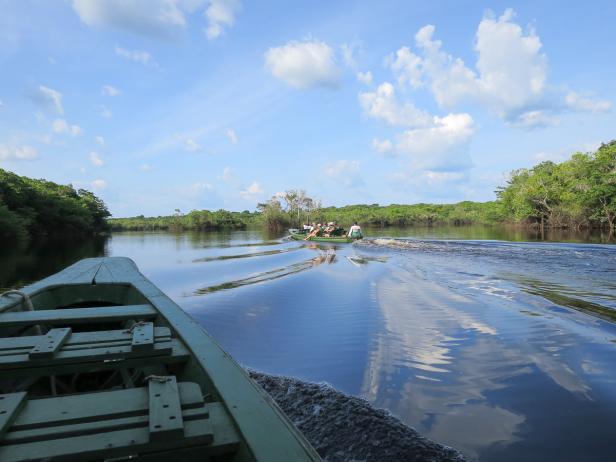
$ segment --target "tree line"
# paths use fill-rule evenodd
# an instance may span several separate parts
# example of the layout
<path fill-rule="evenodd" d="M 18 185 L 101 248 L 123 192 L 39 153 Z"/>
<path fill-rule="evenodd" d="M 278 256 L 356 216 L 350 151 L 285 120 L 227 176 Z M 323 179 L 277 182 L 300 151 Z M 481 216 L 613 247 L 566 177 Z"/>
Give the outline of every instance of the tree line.
<path fill-rule="evenodd" d="M 507 184 L 497 190 L 497 197 L 503 209 L 505 218 L 510 221 L 526 223 L 533 226 L 559 228 L 605 228 L 613 233 L 616 222 L 616 140 L 606 144 L 602 144 L 595 153 L 575 153 L 569 160 L 559 163 L 543 162 L 530 169 L 520 169 L 512 172 Z"/>
<path fill-rule="evenodd" d="M 168 216 L 148 217 L 142 216 L 108 219 L 109 213 L 104 203 L 91 192 L 42 180 L 28 179 L 0 169 L 0 236 L 4 242 L 54 234 L 82 234 L 106 230 L 202 230 L 241 229 L 251 225 L 261 225 L 273 230 L 299 226 L 303 223 L 335 221 L 346 227 L 356 221 L 363 225 L 381 226 L 498 224 L 505 223 L 542 228 L 604 228 L 613 233 L 616 226 L 616 140 L 599 147 L 597 151 L 590 153 L 575 153 L 569 160 L 559 163 L 547 161 L 530 168 L 512 171 L 506 183 L 496 191 L 497 200 L 486 202 L 466 201 L 454 204 L 395 204 L 384 206 L 377 204 L 362 204 L 339 207 L 323 207 L 318 199 L 309 197 L 305 191 L 294 189 L 277 195 L 258 205 L 255 213 L 247 210 L 242 212 L 195 210 L 185 214 L 176 209 L 175 214 Z"/>
<path fill-rule="evenodd" d="M 21 243 L 44 237 L 85 235 L 107 230 L 106 219 L 110 214 L 104 202 L 91 192 L 84 189 L 76 189 L 69 185 L 60 185 L 50 181 L 28 178 L 0 169 L 0 238 L 2 243 Z"/>

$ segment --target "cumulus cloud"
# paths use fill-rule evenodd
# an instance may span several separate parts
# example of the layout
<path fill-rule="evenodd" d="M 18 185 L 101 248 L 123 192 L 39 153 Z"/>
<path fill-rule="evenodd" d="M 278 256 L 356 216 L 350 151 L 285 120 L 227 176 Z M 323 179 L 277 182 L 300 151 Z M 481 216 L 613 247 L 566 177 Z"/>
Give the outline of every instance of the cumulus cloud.
<path fill-rule="evenodd" d="M 52 129 L 55 133 L 62 134 L 69 134 L 73 136 L 76 136 L 82 133 L 84 131 L 77 125 L 71 125 L 64 119 L 55 119 L 52 123 Z"/>
<path fill-rule="evenodd" d="M 238 138 L 236 132 L 232 129 L 227 129 L 226 134 L 229 140 L 232 144 L 237 144 L 238 142 Z"/>
<path fill-rule="evenodd" d="M 117 46 L 116 45 L 115 50 L 116 55 L 129 60 L 146 65 L 157 66 L 156 62 L 152 58 L 151 54 L 145 51 L 137 50 L 130 50 Z"/>
<path fill-rule="evenodd" d="M 434 116 L 432 126 L 404 131 L 399 137 L 396 149 L 399 153 L 408 155 L 414 168 L 424 170 L 455 171 L 470 168 L 471 164 L 467 148 L 467 144 L 470 140 L 474 132 L 474 123 L 472 118 L 469 114 L 464 113 L 460 114 L 452 114 L 442 117 Z"/>
<path fill-rule="evenodd" d="M 102 146 L 106 144 L 105 143 L 104 137 L 100 136 L 96 136 L 95 139 L 96 143 Z"/>
<path fill-rule="evenodd" d="M 233 26 L 237 12 L 242 8 L 239 0 L 92 0 L 72 0 L 73 8 L 83 22 L 92 27 L 113 27 L 146 36 L 167 39 L 173 38 L 186 29 L 188 22 L 189 16 L 197 11 L 201 11 L 207 22 L 206 33 L 208 38 L 213 39 L 221 35 L 225 29 Z"/>
<path fill-rule="evenodd" d="M 565 94 L 547 84 L 548 65 L 539 36 L 531 29 L 526 31 L 518 24 L 514 22 L 515 12 L 509 8 L 498 18 L 488 13 L 479 23 L 475 37 L 476 66 L 473 70 L 461 60 L 444 51 L 442 41 L 434 39 L 435 29 L 433 25 L 424 26 L 415 35 L 416 52 L 404 46 L 386 60 L 400 85 L 416 89 L 423 87 L 429 88 L 440 107 L 449 108 L 466 101 L 482 105 L 510 124 L 527 129 L 557 125 L 557 114 L 565 110 L 592 112 L 605 112 L 611 110 L 612 102 L 590 99 L 571 92 Z"/>
<path fill-rule="evenodd" d="M 360 103 L 365 113 L 371 117 L 384 120 L 389 124 L 394 126 L 423 127 L 431 125 L 432 119 L 428 113 L 419 109 L 409 102 L 401 104 L 397 101 L 394 86 L 388 82 L 384 82 L 373 92 L 366 92 L 360 93 L 359 98 Z"/>
<path fill-rule="evenodd" d="M 324 175 L 326 176 L 347 188 L 355 188 L 363 186 L 365 184 L 360 172 L 360 166 L 359 161 L 339 160 L 334 162 L 326 164 L 326 165 L 323 171 Z"/>
<path fill-rule="evenodd" d="M 334 50 L 324 42 L 313 40 L 307 40 L 302 42 L 292 41 L 282 46 L 269 49 L 265 54 L 265 63 L 266 67 L 272 75 L 297 89 L 303 89 L 315 87 L 327 87 L 332 88 L 337 87 L 340 75 L 335 59 Z"/>
<path fill-rule="evenodd" d="M 186 2 L 174 0 L 72 0 L 73 8 L 83 22 L 89 26 L 102 27 L 109 26 L 148 36 L 161 37 L 169 37 L 186 26 Z"/>
<path fill-rule="evenodd" d="M 375 92 L 364 92 L 359 94 L 359 100 L 365 114 L 376 119 L 380 119 L 393 126 L 405 127 L 403 131 L 398 134 L 395 146 L 390 140 L 381 141 L 377 139 L 373 140 L 372 146 L 378 153 L 390 155 L 401 154 L 406 155 L 411 161 L 411 165 L 417 169 L 458 170 L 468 168 L 471 164 L 466 146 L 474 133 L 474 121 L 468 113 L 451 113 L 445 116 L 434 116 L 416 107 L 410 102 L 400 103 L 396 96 L 394 86 L 390 83 L 386 82 L 378 86 Z"/>
<path fill-rule="evenodd" d="M 257 181 L 253 181 L 249 186 L 239 192 L 240 196 L 241 196 L 245 199 L 250 200 L 254 200 L 264 192 L 261 185 Z"/>
<path fill-rule="evenodd" d="M 0 144 L 0 161 L 32 160 L 38 158 L 38 151 L 34 147 L 26 145 L 16 145 Z"/>
<path fill-rule="evenodd" d="M 121 94 L 121 91 L 115 87 L 110 85 L 103 85 L 102 89 L 101 91 L 103 95 L 112 97 L 117 96 Z"/>
<path fill-rule="evenodd" d="M 97 190 L 102 190 L 106 188 L 107 184 L 107 183 L 105 180 L 101 179 L 95 179 L 97 180 L 93 180 L 90 184 L 91 188 Z"/>
<path fill-rule="evenodd" d="M 52 106 L 60 115 L 64 115 L 64 109 L 62 103 L 62 94 L 58 91 L 43 85 L 40 85 L 34 99 L 46 105 Z"/>
<path fill-rule="evenodd" d="M 92 164 L 97 167 L 100 167 L 104 165 L 104 161 L 100 156 L 99 154 L 93 151 L 89 153 L 89 158 Z"/>
<path fill-rule="evenodd" d="M 144 163 L 139 166 L 139 168 L 141 171 L 148 172 L 152 170 L 152 168 L 150 164 Z"/>
<path fill-rule="evenodd" d="M 223 32 L 225 27 L 230 27 L 234 25 L 236 13 L 241 9 L 241 3 L 237 0 L 211 0 L 206 10 L 205 15 L 208 21 L 208 25 L 206 29 L 206 34 L 209 39 L 214 39 L 220 36 Z"/>
<path fill-rule="evenodd" d="M 357 72 L 356 76 L 358 81 L 367 85 L 368 85 L 372 84 L 373 80 L 372 72 L 368 71 L 366 72 Z"/>

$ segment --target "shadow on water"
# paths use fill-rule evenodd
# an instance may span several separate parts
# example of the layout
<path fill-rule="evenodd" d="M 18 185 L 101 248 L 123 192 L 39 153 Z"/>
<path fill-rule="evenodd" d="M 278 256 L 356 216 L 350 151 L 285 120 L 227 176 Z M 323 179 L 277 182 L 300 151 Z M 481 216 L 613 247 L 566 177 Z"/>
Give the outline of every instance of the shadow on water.
<path fill-rule="evenodd" d="M 518 277 L 517 281 L 520 285 L 522 290 L 529 294 L 539 296 L 557 305 L 569 308 L 615 322 L 616 322 L 616 310 L 602 305 L 578 298 L 567 295 L 565 294 L 571 291 L 566 287 L 556 284 L 525 277 Z M 591 295 L 600 295 L 598 294 L 588 294 Z"/>
<path fill-rule="evenodd" d="M 210 257 L 205 257 L 197 259 L 191 260 L 195 263 L 200 263 L 216 261 L 220 261 L 246 258 L 267 256 L 280 254 L 287 253 L 299 250 L 305 247 L 303 246 L 293 247 L 294 248 L 270 250 L 259 252 L 231 255 L 226 255 Z"/>
<path fill-rule="evenodd" d="M 256 275 L 228 282 L 195 290 L 193 295 L 205 295 L 211 293 L 274 280 L 299 273 L 317 266 L 323 263 L 330 264 L 334 262 L 336 256 L 334 251 L 328 251 L 314 258 L 310 259 L 280 268 L 256 274 Z"/>
<path fill-rule="evenodd" d="M 101 236 L 96 236 L 92 238 L 64 240 L 49 240 L 20 249 L 0 249 L 0 291 L 12 288 L 18 288 L 57 272 L 81 259 L 91 257 L 97 257 L 106 255 L 107 237 Z"/>

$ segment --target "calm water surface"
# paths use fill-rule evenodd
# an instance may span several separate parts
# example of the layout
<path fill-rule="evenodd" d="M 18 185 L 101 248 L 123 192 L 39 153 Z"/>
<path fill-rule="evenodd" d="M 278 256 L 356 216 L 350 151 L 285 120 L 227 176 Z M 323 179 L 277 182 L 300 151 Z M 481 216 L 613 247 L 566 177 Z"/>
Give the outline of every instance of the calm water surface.
<path fill-rule="evenodd" d="M 285 240 L 256 231 L 199 234 L 133 233 L 114 234 L 108 239 L 77 246 L 52 246 L 1 257 L 0 286 L 18 285 L 53 272 L 81 257 L 95 255 L 121 255 L 133 258 L 141 271 L 192 315 L 242 364 L 259 370 L 325 382 L 384 407 L 427 436 L 460 449 L 469 460 L 498 461 L 518 460 L 600 461 L 616 459 L 616 325 L 584 313 L 580 309 L 616 309 L 616 246 L 588 243 L 512 242 L 521 239 L 531 241 L 542 237 L 523 235 L 519 232 L 466 228 L 371 231 L 376 236 L 354 245 L 318 245 Z M 588 240 L 588 236 L 551 236 L 561 240 Z"/>

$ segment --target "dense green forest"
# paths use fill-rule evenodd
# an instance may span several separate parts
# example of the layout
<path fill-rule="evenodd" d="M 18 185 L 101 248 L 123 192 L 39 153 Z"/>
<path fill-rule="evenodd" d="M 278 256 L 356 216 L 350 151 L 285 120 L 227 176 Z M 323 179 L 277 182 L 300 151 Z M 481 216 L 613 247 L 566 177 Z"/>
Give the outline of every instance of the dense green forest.
<path fill-rule="evenodd" d="M 33 180 L 0 170 L 0 235 L 4 238 L 22 238 L 57 233 L 91 232 L 104 229 L 106 224 L 113 230 L 202 230 L 239 229 L 252 225 L 259 225 L 274 229 L 282 229 L 306 222 L 321 222 L 336 221 L 346 227 L 356 220 L 363 225 L 389 226 L 393 225 L 484 224 L 497 224 L 504 223 L 543 228 L 604 228 L 613 232 L 616 225 L 616 140 L 603 145 L 594 153 L 575 153 L 569 160 L 559 163 L 543 162 L 530 169 L 521 169 L 511 172 L 509 180 L 496 191 L 496 200 L 482 203 L 466 201 L 455 204 L 433 204 L 393 205 L 364 204 L 339 207 L 322 207 L 319 201 L 307 196 L 303 190 L 290 190 L 258 205 L 256 212 L 245 211 L 241 212 L 196 210 L 183 214 L 178 210 L 172 216 L 119 218 L 104 220 L 109 214 L 104 203 L 90 192 L 41 180 Z"/>
<path fill-rule="evenodd" d="M 199 211 L 195 210 L 183 215 L 178 209 L 175 214 L 171 216 L 145 217 L 143 215 L 129 218 L 114 218 L 107 220 L 111 230 L 128 230 L 133 231 L 156 230 L 208 230 L 231 229 L 241 229 L 250 224 L 259 222 L 258 214 L 247 211 L 239 212 L 232 212 L 224 210 L 213 211 L 203 210 Z"/>
<path fill-rule="evenodd" d="M 16 243 L 25 242 L 32 238 L 37 238 L 60 235 L 67 236 L 90 234 L 107 229 L 106 218 L 110 215 L 103 201 L 87 190 L 82 189 L 76 190 L 71 186 L 59 185 L 50 181 L 31 179 L 0 169 L 0 238 L 3 243 Z"/>
<path fill-rule="evenodd" d="M 616 224 L 616 140 L 602 145 L 595 153 L 576 153 L 568 160 L 561 163 L 543 162 L 530 169 L 520 169 L 513 172 L 507 184 L 497 190 L 497 198 L 502 207 L 504 214 L 503 218 L 509 221 L 527 223 L 538 227 L 581 228 L 599 227 L 608 229 L 613 232 Z"/>

